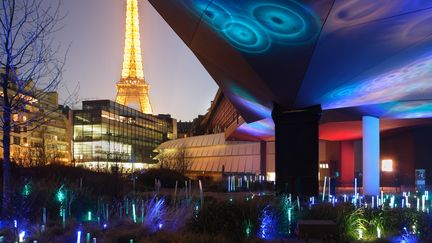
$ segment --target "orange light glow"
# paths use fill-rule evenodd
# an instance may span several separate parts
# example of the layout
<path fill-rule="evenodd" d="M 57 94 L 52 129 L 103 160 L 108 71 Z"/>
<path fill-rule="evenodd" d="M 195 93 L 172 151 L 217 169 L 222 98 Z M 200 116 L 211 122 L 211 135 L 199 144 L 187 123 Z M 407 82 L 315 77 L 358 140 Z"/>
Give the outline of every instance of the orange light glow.
<path fill-rule="evenodd" d="M 138 4 L 138 0 L 127 0 L 127 5 L 126 28 L 125 45 L 123 65 L 122 74 L 123 79 L 131 78 L 144 79 L 142 60 L 141 53 L 140 40 L 139 23 Z"/>
<path fill-rule="evenodd" d="M 382 160 L 381 170 L 384 172 L 392 172 L 393 170 L 393 160 L 391 159 L 386 159 Z"/>

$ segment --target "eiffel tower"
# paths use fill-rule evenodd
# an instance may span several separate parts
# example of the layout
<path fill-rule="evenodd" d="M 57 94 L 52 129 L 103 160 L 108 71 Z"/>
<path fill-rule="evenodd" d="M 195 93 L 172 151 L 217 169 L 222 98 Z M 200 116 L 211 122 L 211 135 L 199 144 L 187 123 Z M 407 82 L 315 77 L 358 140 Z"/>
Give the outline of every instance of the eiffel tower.
<path fill-rule="evenodd" d="M 138 4 L 138 0 L 126 0 L 127 4 L 125 45 L 124 52 L 124 57 L 122 69 L 122 75 L 120 81 L 116 83 L 117 91 L 116 102 L 123 105 L 137 104 L 140 108 L 140 111 L 147 114 L 153 114 L 148 94 L 149 92 L 149 87 L 144 78 L 140 42 L 139 21 Z"/>

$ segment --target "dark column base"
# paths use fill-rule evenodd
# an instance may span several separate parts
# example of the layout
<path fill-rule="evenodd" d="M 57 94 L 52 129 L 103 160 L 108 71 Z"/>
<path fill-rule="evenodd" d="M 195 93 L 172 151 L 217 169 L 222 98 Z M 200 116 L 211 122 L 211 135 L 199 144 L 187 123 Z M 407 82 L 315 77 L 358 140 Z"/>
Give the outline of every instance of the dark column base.
<path fill-rule="evenodd" d="M 290 193 L 301 196 L 311 196 L 318 195 L 319 191 L 318 178 L 319 148 L 319 121 L 321 113 L 321 106 L 315 106 L 299 110 L 286 110 L 275 103 L 272 115 L 275 125 L 275 150 L 276 189 L 278 193 Z"/>

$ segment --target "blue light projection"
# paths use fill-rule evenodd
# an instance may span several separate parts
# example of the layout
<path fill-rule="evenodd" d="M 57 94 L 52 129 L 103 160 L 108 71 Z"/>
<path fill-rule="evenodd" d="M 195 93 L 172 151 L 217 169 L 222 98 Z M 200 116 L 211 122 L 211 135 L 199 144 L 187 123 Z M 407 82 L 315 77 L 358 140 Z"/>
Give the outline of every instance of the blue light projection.
<path fill-rule="evenodd" d="M 404 66 L 385 73 L 376 77 L 361 81 L 338 88 L 326 94 L 323 98 L 322 105 L 324 109 L 331 109 L 366 105 L 407 100 L 416 100 L 424 98 L 428 98 L 428 94 L 432 93 L 432 53 L 410 63 Z"/>
<path fill-rule="evenodd" d="M 281 1 L 274 0 L 263 3 L 258 1 L 234 1 L 222 0 L 209 2 L 204 0 L 191 0 L 183 2 L 192 8 L 194 13 L 200 17 L 230 43 L 234 47 L 242 52 L 253 53 L 264 53 L 271 47 L 272 43 L 277 43 L 289 45 L 301 45 L 309 43 L 317 37 L 319 30 L 319 21 L 315 14 L 305 6 L 293 0 Z"/>
<path fill-rule="evenodd" d="M 234 103 L 239 105 L 243 107 L 255 115 L 260 117 L 263 118 L 267 118 L 271 117 L 271 108 L 268 107 L 262 104 L 252 95 L 244 89 L 238 86 L 233 83 L 227 84 L 227 86 L 230 94 L 232 92 L 231 101 Z"/>
<path fill-rule="evenodd" d="M 399 103 L 394 106 L 386 113 L 386 117 L 397 118 L 401 119 L 414 118 L 431 118 L 432 116 L 432 103 L 431 101 L 427 102 L 423 101 L 419 101 L 415 102 Z"/>
<path fill-rule="evenodd" d="M 287 44 L 301 44 L 306 43 L 315 38 L 319 31 L 316 19 L 311 12 L 298 3 L 293 1 L 285 1 L 285 6 L 268 3 L 255 6 L 252 11 L 253 15 L 256 20 L 274 39 Z"/>
<path fill-rule="evenodd" d="M 274 123 L 272 119 L 271 118 L 267 118 L 262 120 L 250 123 L 249 124 L 245 123 L 238 127 L 236 131 L 243 133 L 262 139 L 270 138 L 274 136 Z"/>
<path fill-rule="evenodd" d="M 371 115 L 382 118 L 403 119 L 426 118 L 432 118 L 432 100 L 422 100 L 420 101 L 392 102 L 388 103 L 373 105 L 359 107 L 359 110 L 365 113 L 371 114 Z"/>

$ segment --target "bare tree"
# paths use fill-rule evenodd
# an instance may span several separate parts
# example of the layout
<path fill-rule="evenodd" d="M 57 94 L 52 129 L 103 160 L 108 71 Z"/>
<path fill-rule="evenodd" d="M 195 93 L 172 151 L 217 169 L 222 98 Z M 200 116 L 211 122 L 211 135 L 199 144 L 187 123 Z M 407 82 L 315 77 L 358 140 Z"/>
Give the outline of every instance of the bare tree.
<path fill-rule="evenodd" d="M 172 163 L 173 157 L 172 155 L 162 151 L 157 157 L 158 161 L 159 161 L 159 165 L 161 169 L 168 168 L 166 169 L 171 169 L 171 165 Z"/>
<path fill-rule="evenodd" d="M 175 152 L 169 153 L 170 152 L 161 151 L 157 158 L 159 162 L 160 166 L 160 168 L 164 168 L 177 171 L 181 173 L 181 174 L 185 174 L 190 168 L 191 163 L 188 159 L 187 156 L 187 152 L 185 148 L 181 147 L 177 149 L 176 148 Z"/>
<path fill-rule="evenodd" d="M 175 161 L 174 168 L 175 170 L 183 174 L 185 174 L 190 168 L 191 163 L 190 162 L 187 157 L 187 152 L 185 148 L 182 147 L 178 149 L 176 154 L 174 158 L 174 163 Z"/>
<path fill-rule="evenodd" d="M 11 176 L 10 165 L 11 161 L 10 146 L 10 138 L 11 130 L 16 126 L 26 126 L 29 130 L 34 129 L 47 121 L 47 114 L 56 111 L 57 107 L 50 106 L 48 100 L 51 93 L 56 91 L 61 81 L 66 55 L 59 55 L 62 49 L 54 43 L 54 33 L 61 29 L 59 25 L 64 17 L 60 12 L 60 3 L 52 5 L 52 1 L 36 0 L 0 0 L 0 67 L 1 77 L 0 110 L 2 114 L 0 124 L 3 134 L 3 180 L 2 215 L 3 219 L 10 220 L 11 212 Z"/>

